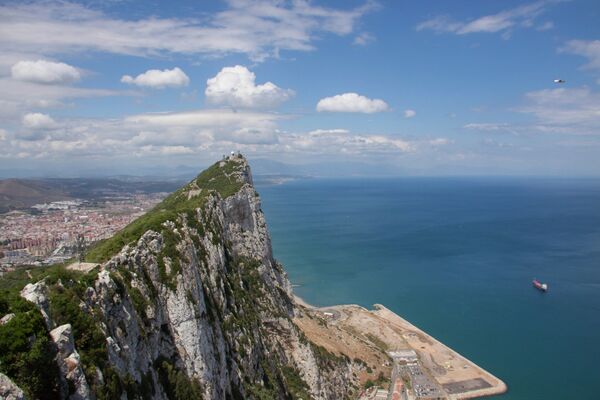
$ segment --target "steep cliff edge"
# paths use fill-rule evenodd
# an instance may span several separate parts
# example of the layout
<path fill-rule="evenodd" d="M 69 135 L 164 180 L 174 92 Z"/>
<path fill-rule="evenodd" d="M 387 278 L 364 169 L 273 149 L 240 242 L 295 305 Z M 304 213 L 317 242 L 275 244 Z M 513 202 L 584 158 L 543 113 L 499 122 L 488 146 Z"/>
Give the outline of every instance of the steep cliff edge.
<path fill-rule="evenodd" d="M 292 320 L 296 311 L 290 284 L 282 266 L 273 259 L 269 234 L 247 162 L 242 156 L 233 156 L 216 163 L 145 215 L 105 242 L 90 251 L 87 259 L 101 265 L 87 274 L 55 267 L 8 286 L 0 302 L 0 317 L 13 314 L 0 328 L 0 370 L 22 388 L 29 397 L 48 398 L 265 399 L 350 399 L 357 391 L 356 371 L 362 367 L 345 356 L 336 355 L 310 342 Z M 25 280 L 33 281 L 21 289 Z"/>

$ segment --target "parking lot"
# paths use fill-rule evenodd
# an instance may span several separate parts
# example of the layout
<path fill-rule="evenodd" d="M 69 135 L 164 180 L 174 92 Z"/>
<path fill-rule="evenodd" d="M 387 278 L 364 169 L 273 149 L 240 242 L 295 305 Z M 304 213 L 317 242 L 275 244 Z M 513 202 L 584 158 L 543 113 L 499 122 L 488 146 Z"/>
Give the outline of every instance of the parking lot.
<path fill-rule="evenodd" d="M 411 383 L 412 389 L 417 398 L 426 399 L 431 399 L 446 398 L 444 391 L 426 374 L 425 374 L 417 362 L 412 364 L 404 365 L 399 366 L 400 375 L 409 378 Z"/>

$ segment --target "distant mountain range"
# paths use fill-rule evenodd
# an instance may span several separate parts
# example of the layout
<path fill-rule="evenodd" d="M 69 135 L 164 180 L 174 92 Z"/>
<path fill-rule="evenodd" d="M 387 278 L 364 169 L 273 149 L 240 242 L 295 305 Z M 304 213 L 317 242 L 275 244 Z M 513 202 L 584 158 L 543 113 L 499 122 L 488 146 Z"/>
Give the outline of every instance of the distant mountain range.
<path fill-rule="evenodd" d="M 124 175 L 114 175 L 103 177 L 88 175 L 89 171 L 79 171 L 84 177 L 75 178 L 67 177 L 34 177 L 41 171 L 0 171 L 0 176 L 10 176 L 18 178 L 0 179 L 0 214 L 13 210 L 25 210 L 37 204 L 78 198 L 91 201 L 100 200 L 125 194 L 140 193 L 172 192 L 197 174 L 198 167 L 179 165 L 169 168 L 158 168 L 146 170 L 146 176 Z M 326 163 L 316 164 L 295 165 L 264 159 L 259 159 L 253 162 L 253 172 L 255 184 L 260 185 L 280 184 L 291 180 L 322 176 L 336 176 L 340 166 L 333 166 Z M 344 165 L 343 170 L 347 172 L 347 176 L 352 176 L 356 174 L 358 169 L 369 170 L 363 165 Z"/>
<path fill-rule="evenodd" d="M 27 209 L 36 204 L 77 198 L 94 201 L 135 193 L 146 193 L 171 192 L 177 189 L 184 181 L 183 179 L 165 180 L 148 180 L 130 177 L 122 178 L 84 178 L 62 179 L 51 178 L 45 179 L 10 179 L 0 180 L 0 214 L 13 210 Z"/>
<path fill-rule="evenodd" d="M 140 167 L 117 165 L 104 165 L 100 168 L 94 168 L 90 166 L 84 166 L 80 168 L 42 169 L 37 168 L 5 169 L 0 168 L 0 178 L 38 179 L 57 178 L 89 178 L 102 179 L 113 178 L 121 180 L 150 180 L 163 181 L 169 179 L 175 179 L 181 182 L 191 180 L 197 175 L 197 171 L 204 169 L 207 165 L 183 164 L 159 164 Z M 424 175 L 423 171 L 414 166 L 408 168 L 386 163 L 384 159 L 376 162 L 346 161 L 342 162 L 324 159 L 319 161 L 307 161 L 299 163 L 288 163 L 263 158 L 251 159 L 253 177 L 264 175 L 278 175 L 324 177 L 358 177 Z M 436 173 L 444 175 L 448 170 L 448 166 L 441 166 Z M 468 171 L 458 171 L 463 173 Z"/>
<path fill-rule="evenodd" d="M 0 214 L 15 210 L 23 210 L 31 208 L 33 205 L 63 200 L 80 199 L 95 201 L 113 198 L 134 193 L 145 193 L 172 192 L 191 179 L 192 175 L 184 174 L 179 176 L 149 176 L 141 177 L 124 175 L 104 178 L 47 178 L 25 179 L 6 179 L 0 180 Z M 261 185 L 281 184 L 287 181 L 307 177 L 305 176 L 282 174 L 257 174 L 254 179 L 256 184 Z"/>
<path fill-rule="evenodd" d="M 53 186 L 41 180 L 5 179 L 7 180 L 0 180 L 0 212 L 6 212 L 15 209 L 19 209 L 28 208 L 39 203 L 70 199 L 70 195 L 59 188 Z"/>

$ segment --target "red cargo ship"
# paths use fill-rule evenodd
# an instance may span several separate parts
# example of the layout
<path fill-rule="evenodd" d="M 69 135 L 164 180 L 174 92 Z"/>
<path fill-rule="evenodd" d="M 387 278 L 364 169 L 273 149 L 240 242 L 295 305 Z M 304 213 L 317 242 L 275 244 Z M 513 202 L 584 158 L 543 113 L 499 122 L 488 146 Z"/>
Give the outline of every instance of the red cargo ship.
<path fill-rule="evenodd" d="M 548 286 L 546 283 L 542 283 L 540 282 L 536 279 L 534 279 L 533 282 L 534 287 L 544 292 L 545 292 L 548 290 Z"/>

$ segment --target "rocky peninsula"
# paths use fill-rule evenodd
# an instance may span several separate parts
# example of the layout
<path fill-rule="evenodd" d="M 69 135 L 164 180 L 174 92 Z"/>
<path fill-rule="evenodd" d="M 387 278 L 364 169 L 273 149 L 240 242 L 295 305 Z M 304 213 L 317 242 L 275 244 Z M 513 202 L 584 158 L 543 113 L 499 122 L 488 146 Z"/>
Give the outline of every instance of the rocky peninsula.
<path fill-rule="evenodd" d="M 108 240 L 89 250 L 86 263 L 10 272 L 0 280 L 0 393 L 4 398 L 77 399 L 272 399 L 469 398 L 500 393 L 507 389 L 503 382 L 380 305 L 372 312 L 356 305 L 315 308 L 295 298 L 284 268 L 273 258 L 269 234 L 247 160 L 238 154 L 219 161 Z"/>

